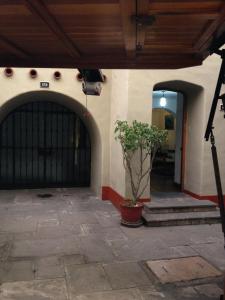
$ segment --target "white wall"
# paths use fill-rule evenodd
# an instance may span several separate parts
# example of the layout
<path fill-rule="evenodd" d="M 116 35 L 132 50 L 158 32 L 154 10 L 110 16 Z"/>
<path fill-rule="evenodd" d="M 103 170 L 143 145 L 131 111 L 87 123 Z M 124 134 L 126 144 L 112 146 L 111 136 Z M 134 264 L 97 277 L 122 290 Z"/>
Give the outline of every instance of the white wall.
<path fill-rule="evenodd" d="M 211 164 L 210 147 L 204 141 L 204 134 L 210 106 L 210 103 L 214 92 L 217 79 L 217 75 L 220 65 L 220 59 L 215 56 L 211 56 L 204 62 L 202 66 L 176 70 L 130 70 L 130 78 L 133 78 L 129 82 L 129 91 L 132 90 L 132 101 L 128 101 L 130 105 L 129 110 L 133 110 L 133 117 L 143 121 L 147 119 L 151 121 L 151 112 L 152 100 L 146 95 L 151 95 L 154 89 L 181 91 L 185 95 L 187 114 L 187 126 L 186 151 L 184 188 L 198 195 L 215 194 L 213 175 Z M 217 129 L 220 145 L 220 151 L 225 148 L 225 140 L 222 134 L 223 130 Z M 223 160 L 221 167 L 222 171 L 225 176 L 225 160 Z M 219 118 L 223 119 L 221 113 Z M 225 180 L 222 184 L 225 185 Z"/>
<path fill-rule="evenodd" d="M 120 145 L 114 141 L 114 134 L 115 120 L 120 119 L 135 120 L 151 123 L 152 92 L 157 89 L 180 91 L 184 93 L 186 103 L 187 119 L 186 152 L 184 188 L 199 195 L 216 194 L 210 148 L 210 144 L 204 141 L 204 134 L 217 79 L 221 60 L 216 56 L 211 56 L 201 66 L 176 70 L 102 70 L 107 77 L 107 81 L 103 86 L 101 97 L 89 97 L 88 106 L 92 116 L 89 120 L 85 120 L 89 130 L 93 130 L 93 143 L 92 178 L 93 188 L 99 193 L 101 186 L 110 186 L 123 196 L 129 193 L 129 184 L 122 165 L 122 157 Z M 29 69 L 14 69 L 14 77 L 6 78 L 1 67 L 0 72 L 0 118 L 8 111 L 6 103 L 11 104 L 10 99 L 22 94 L 30 92 L 40 92 L 40 81 L 50 81 L 50 87 L 48 91 L 60 95 L 57 101 L 64 101 L 73 109 L 78 109 L 81 115 L 85 105 L 85 96 L 81 89 L 81 83 L 76 80 L 76 70 L 61 69 L 62 79 L 58 81 L 54 80 L 53 75 L 55 69 L 38 69 L 38 78 L 32 80 L 29 76 Z M 222 178 L 225 178 L 225 163 L 224 156 L 225 152 L 224 121 L 223 114 L 217 110 L 215 122 L 215 131 L 221 168 Z M 223 179 L 223 188 L 225 191 L 225 180 Z M 143 197 L 148 197 L 148 190 Z"/>
<path fill-rule="evenodd" d="M 128 118 L 127 118 L 130 123 L 134 120 L 140 121 L 151 124 L 151 108 L 152 104 L 150 100 L 151 95 L 149 91 L 149 78 L 145 76 L 147 71 L 139 70 L 129 70 L 129 75 L 128 98 Z M 130 182 L 128 174 L 126 174 L 126 197 L 130 197 L 131 193 Z M 141 198 L 149 198 L 150 194 L 150 190 L 148 186 Z M 149 166 L 150 162 L 149 159 L 145 161 L 144 170 Z M 142 188 L 146 181 L 146 177 L 141 186 Z M 138 159 L 137 162 L 138 164 Z"/>
<path fill-rule="evenodd" d="M 126 187 L 125 178 L 125 170 L 123 164 L 121 147 L 118 141 L 115 141 L 114 134 L 115 124 L 116 120 L 127 120 L 128 104 L 128 77 L 129 73 L 128 70 L 113 70 L 112 73 L 111 99 L 111 103 L 110 107 L 111 111 L 110 126 L 110 137 L 109 135 L 110 143 L 110 178 L 109 185 L 118 193 L 123 196 L 125 196 L 125 185 Z"/>
<path fill-rule="evenodd" d="M 185 147 L 185 164 L 184 185 L 184 189 L 192 192 L 196 194 L 200 195 L 202 191 L 203 177 L 203 168 L 204 160 L 203 162 L 204 148 L 204 141 L 203 137 L 204 133 L 204 125 L 203 118 L 200 117 L 202 112 L 204 109 L 204 92 L 199 88 L 194 87 L 190 87 L 188 92 L 186 96 L 187 100 L 186 106 L 187 114 L 186 142 Z"/>
<path fill-rule="evenodd" d="M 175 151 L 175 167 L 174 182 L 178 184 L 181 184 L 181 178 L 182 174 L 181 174 L 182 154 L 182 148 L 183 128 L 183 111 L 184 103 L 183 94 L 179 93 L 177 93 L 177 102 L 176 121 L 176 132 Z"/>

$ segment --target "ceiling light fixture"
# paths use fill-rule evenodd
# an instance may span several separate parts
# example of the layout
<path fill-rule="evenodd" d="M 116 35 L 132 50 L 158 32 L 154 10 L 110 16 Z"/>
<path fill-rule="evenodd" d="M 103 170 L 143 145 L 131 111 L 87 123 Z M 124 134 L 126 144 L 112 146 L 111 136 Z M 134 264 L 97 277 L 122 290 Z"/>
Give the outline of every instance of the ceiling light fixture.
<path fill-rule="evenodd" d="M 167 104 L 167 100 L 165 96 L 164 95 L 165 91 L 162 91 L 163 94 L 161 98 L 160 99 L 160 105 L 161 107 L 165 107 Z"/>

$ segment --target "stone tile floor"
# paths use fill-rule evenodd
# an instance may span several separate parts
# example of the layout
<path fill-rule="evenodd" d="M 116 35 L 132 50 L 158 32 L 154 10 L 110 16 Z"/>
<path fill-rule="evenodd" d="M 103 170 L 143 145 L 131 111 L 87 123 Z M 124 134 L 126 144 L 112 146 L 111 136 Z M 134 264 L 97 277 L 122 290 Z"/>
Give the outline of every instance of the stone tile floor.
<path fill-rule="evenodd" d="M 132 229 L 121 226 L 119 214 L 110 202 L 100 200 L 88 189 L 77 189 L 58 189 L 7 191 L 0 191 L 0 300 L 104 300 L 155 300 L 166 299 L 177 300 L 182 298 L 189 299 L 219 299 L 222 283 L 222 277 L 169 284 L 162 284 L 147 267 L 146 261 L 153 260 L 195 256 L 201 256 L 218 269 L 225 270 L 223 239 L 220 225 L 206 225 L 154 228 L 143 227 Z M 53 193 L 53 198 L 40 198 L 36 195 L 41 193 Z"/>

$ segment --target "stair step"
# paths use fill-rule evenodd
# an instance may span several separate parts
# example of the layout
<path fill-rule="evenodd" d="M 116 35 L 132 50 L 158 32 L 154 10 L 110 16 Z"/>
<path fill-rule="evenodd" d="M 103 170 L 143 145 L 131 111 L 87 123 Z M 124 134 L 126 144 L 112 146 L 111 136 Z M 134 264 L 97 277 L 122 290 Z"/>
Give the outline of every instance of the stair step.
<path fill-rule="evenodd" d="M 144 208 L 145 212 L 152 213 L 170 213 L 195 212 L 216 211 L 217 207 L 213 202 L 206 200 L 196 200 L 192 198 L 187 198 L 181 197 L 183 198 L 175 198 L 177 199 L 171 198 L 157 199 L 157 200 L 147 203 L 146 203 Z"/>
<path fill-rule="evenodd" d="M 147 213 L 155 213 L 153 214 L 162 213 L 175 213 L 194 212 L 199 212 L 212 211 L 216 211 L 217 209 L 216 205 L 196 205 L 194 206 L 188 205 L 186 206 L 170 206 L 166 207 L 158 206 L 151 207 L 149 206 L 145 206 L 144 209 Z"/>
<path fill-rule="evenodd" d="M 192 212 L 182 213 L 184 212 L 174 213 L 161 213 L 163 214 L 157 213 L 146 213 L 144 210 L 143 215 L 144 222 L 147 226 L 151 227 L 166 226 L 177 226 L 188 225 L 209 224 L 220 223 L 220 216 L 218 208 L 216 211 Z"/>

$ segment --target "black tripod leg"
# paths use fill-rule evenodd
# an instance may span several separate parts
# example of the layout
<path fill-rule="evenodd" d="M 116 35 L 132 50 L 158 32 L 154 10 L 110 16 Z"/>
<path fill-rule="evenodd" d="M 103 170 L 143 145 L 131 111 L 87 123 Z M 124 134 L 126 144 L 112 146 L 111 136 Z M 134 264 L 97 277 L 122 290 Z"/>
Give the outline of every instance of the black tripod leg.
<path fill-rule="evenodd" d="M 214 95 L 210 112 L 206 130 L 205 135 L 205 140 L 208 141 L 210 136 L 211 131 L 213 126 L 213 122 L 217 106 L 218 100 L 219 98 L 222 85 L 224 83 L 225 71 L 225 50 L 222 50 L 221 54 L 222 60 L 222 61 L 219 74 L 217 83 Z"/>
<path fill-rule="evenodd" d="M 217 151 L 213 134 L 211 132 L 211 141 L 212 145 L 211 148 L 213 163 L 215 177 L 217 192 L 218 197 L 218 201 L 220 212 L 222 226 L 222 230 L 224 235 L 224 243 L 225 241 L 225 213 L 224 200 L 222 188 L 220 173 L 218 160 Z"/>
<path fill-rule="evenodd" d="M 211 145 L 212 143 L 211 149 L 213 162 L 214 170 L 216 185 L 217 189 L 218 201 L 220 212 L 222 226 L 222 230 L 224 235 L 224 244 L 225 242 L 225 221 L 224 204 L 223 193 L 222 189 L 220 173 L 218 161 L 217 150 L 215 145 L 215 141 L 212 131 L 211 134 Z M 224 299 L 224 295 L 221 295 L 219 300 L 223 300 Z M 225 295 L 225 277 L 224 279 L 224 293 Z M 225 243 L 224 246 L 225 248 Z"/>
<path fill-rule="evenodd" d="M 213 133 L 213 123 L 216 110 L 217 106 L 218 100 L 220 97 L 220 93 L 222 85 L 223 84 L 225 84 L 225 49 L 221 50 L 218 50 L 214 52 L 221 56 L 222 60 L 221 66 L 218 79 L 210 112 L 206 130 L 205 135 L 205 140 L 208 141 L 210 136 L 211 142 L 211 148 L 213 163 L 215 178 L 218 198 L 218 202 L 219 206 L 221 219 L 223 235 L 224 235 L 224 244 L 225 242 L 225 213 L 224 204 L 223 193 L 222 189 L 220 173 L 218 160 L 217 151 L 215 144 L 215 141 Z M 225 102 L 225 98 L 221 97 L 224 106 Z M 220 295 L 220 300 L 224 299 L 223 295 Z M 225 279 L 224 281 L 224 294 L 225 296 Z"/>

